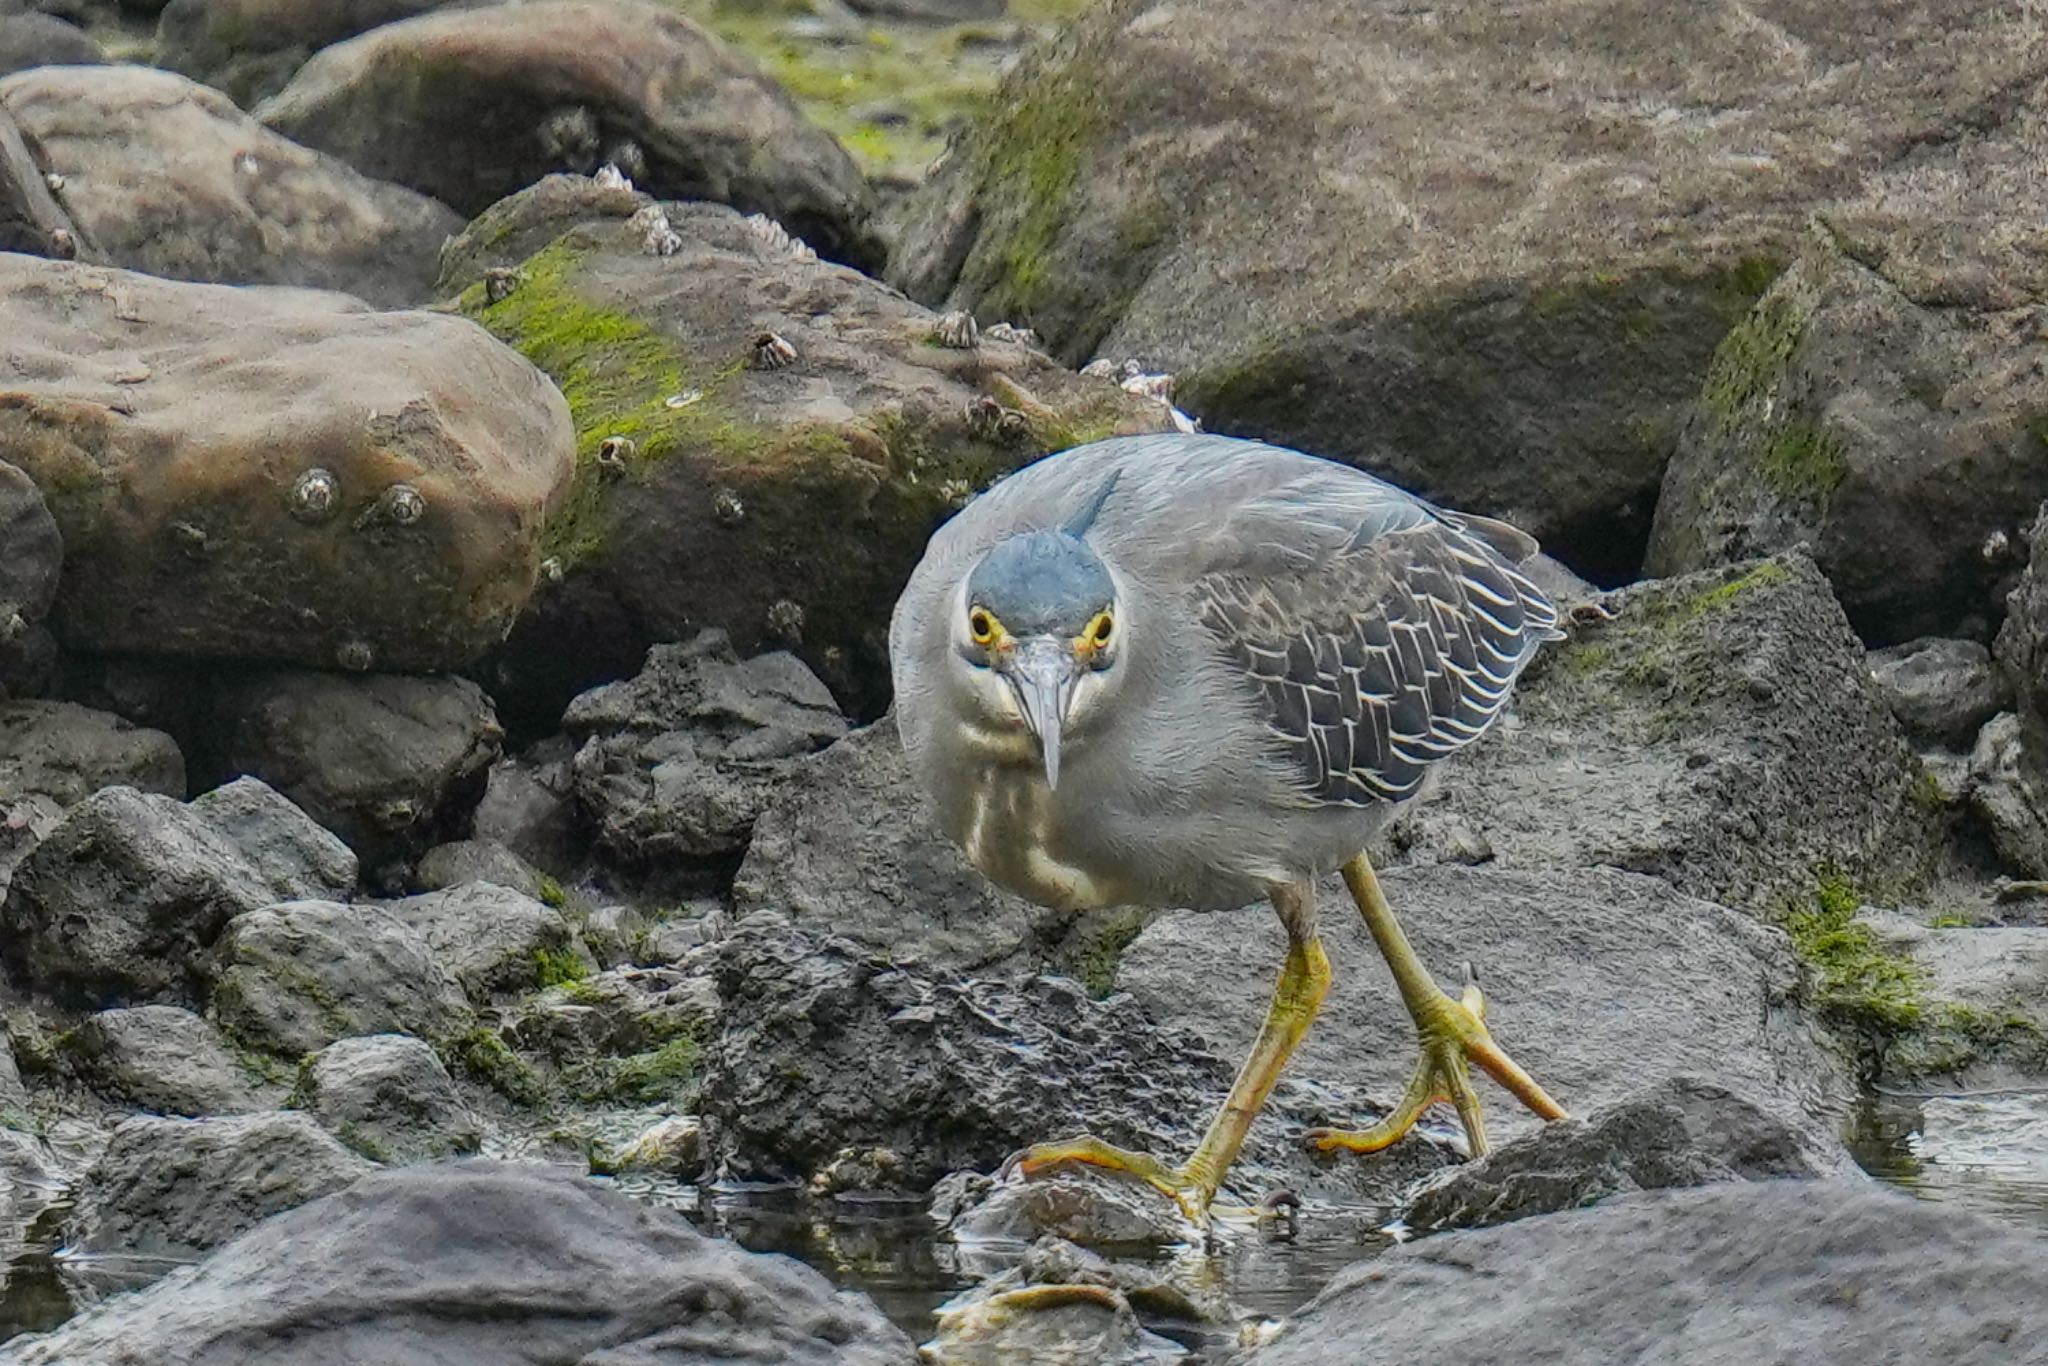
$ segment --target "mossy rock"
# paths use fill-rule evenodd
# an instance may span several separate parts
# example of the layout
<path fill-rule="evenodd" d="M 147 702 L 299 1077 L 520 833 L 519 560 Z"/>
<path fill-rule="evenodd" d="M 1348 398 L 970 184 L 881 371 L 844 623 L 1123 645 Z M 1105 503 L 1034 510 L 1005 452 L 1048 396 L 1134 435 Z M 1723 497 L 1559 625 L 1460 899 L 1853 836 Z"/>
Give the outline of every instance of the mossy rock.
<path fill-rule="evenodd" d="M 936 345 L 934 316 L 866 277 L 798 253 L 764 221 L 703 204 L 665 206 L 674 251 L 655 255 L 629 216 L 652 203 L 557 178 L 495 209 L 448 249 L 443 280 L 457 306 L 556 378 L 578 431 L 578 480 L 543 534 L 553 579 L 495 664 L 493 691 L 504 708 L 555 709 L 589 683 L 634 672 L 647 643 L 721 625 L 743 656 L 773 645 L 794 646 L 853 710 L 875 710 L 886 695 L 886 624 L 896 595 L 937 522 L 999 476 L 1052 450 L 1113 434 L 1164 429 L 1165 406 L 1068 372 L 1026 345 L 992 341 L 964 351 Z M 556 235 L 496 282 L 507 244 L 523 245 L 551 230 Z M 756 352 L 770 334 L 787 343 L 795 357 L 779 366 Z"/>

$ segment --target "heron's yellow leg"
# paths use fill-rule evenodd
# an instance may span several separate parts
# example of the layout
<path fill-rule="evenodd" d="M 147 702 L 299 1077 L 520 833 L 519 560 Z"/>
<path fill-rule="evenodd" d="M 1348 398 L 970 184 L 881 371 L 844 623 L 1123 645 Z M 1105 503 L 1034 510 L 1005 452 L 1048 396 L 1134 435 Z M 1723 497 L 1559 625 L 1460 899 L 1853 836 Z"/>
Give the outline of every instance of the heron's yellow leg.
<path fill-rule="evenodd" d="M 1092 1136 L 1036 1145 L 1013 1156 L 1004 1168 L 1027 1176 L 1060 1164 L 1079 1163 L 1119 1171 L 1140 1178 L 1174 1199 L 1185 1215 L 1199 1226 L 1206 1227 L 1209 1206 L 1287 1062 L 1307 1032 L 1327 992 L 1331 976 L 1328 959 L 1314 931 L 1313 900 L 1307 888 L 1275 888 L 1273 902 L 1289 932 L 1289 947 L 1265 1022 L 1228 1095 L 1192 1156 L 1181 1167 L 1171 1167 L 1149 1155 L 1118 1148 Z"/>
<path fill-rule="evenodd" d="M 1494 1042 L 1484 1023 L 1485 1001 L 1477 983 L 1468 979 L 1458 1000 L 1446 995 L 1433 981 L 1396 920 L 1368 860 L 1361 854 L 1345 865 L 1342 873 L 1366 924 L 1388 964 L 1404 1002 L 1417 1026 L 1422 1054 L 1397 1107 L 1376 1125 L 1361 1131 L 1314 1129 L 1303 1135 L 1310 1146 L 1324 1150 L 1379 1151 L 1406 1134 L 1424 1109 L 1437 1100 L 1448 1100 L 1457 1108 L 1474 1158 L 1485 1153 L 1487 1146 L 1481 1107 L 1470 1078 L 1468 1060 L 1506 1088 L 1530 1110 L 1546 1119 L 1564 1119 L 1565 1110 Z"/>

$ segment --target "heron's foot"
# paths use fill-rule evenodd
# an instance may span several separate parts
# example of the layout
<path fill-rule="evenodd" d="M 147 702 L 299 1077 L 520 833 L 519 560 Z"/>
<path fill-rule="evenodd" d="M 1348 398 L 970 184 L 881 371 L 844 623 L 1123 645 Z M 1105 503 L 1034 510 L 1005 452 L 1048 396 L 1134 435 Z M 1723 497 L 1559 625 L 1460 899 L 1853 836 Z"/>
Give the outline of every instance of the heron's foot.
<path fill-rule="evenodd" d="M 1185 1218 L 1205 1231 L 1217 1184 L 1183 1168 L 1170 1167 L 1150 1155 L 1116 1147 L 1088 1134 L 1071 1139 L 1034 1145 L 1009 1157 L 999 1175 L 1022 1174 L 1026 1179 L 1045 1171 L 1074 1163 L 1120 1172 L 1141 1180 L 1173 1199 Z"/>
<path fill-rule="evenodd" d="M 1398 1106 L 1382 1120 L 1365 1130 L 1310 1129 L 1302 1137 L 1312 1151 L 1380 1152 L 1408 1133 L 1424 1110 L 1437 1101 L 1448 1101 L 1457 1109 L 1473 1159 L 1488 1151 L 1481 1105 L 1471 1079 L 1472 1064 L 1505 1087 L 1531 1110 L 1546 1119 L 1563 1119 L 1566 1112 L 1495 1043 L 1484 1023 L 1485 1001 L 1471 968 L 1466 964 L 1464 987 L 1459 1000 L 1437 991 L 1414 1011 L 1422 1052 Z"/>

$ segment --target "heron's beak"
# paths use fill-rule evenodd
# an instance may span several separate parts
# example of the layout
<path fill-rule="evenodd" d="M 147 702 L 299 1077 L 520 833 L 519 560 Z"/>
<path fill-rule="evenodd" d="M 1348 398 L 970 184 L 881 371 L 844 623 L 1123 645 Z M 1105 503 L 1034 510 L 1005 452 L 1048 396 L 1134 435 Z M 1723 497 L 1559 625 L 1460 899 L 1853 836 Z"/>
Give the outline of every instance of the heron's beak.
<path fill-rule="evenodd" d="M 1039 739 L 1049 788 L 1056 788 L 1059 774 L 1061 730 L 1073 697 L 1078 668 L 1070 643 L 1048 634 L 1019 640 L 1006 673 L 1027 725 Z"/>

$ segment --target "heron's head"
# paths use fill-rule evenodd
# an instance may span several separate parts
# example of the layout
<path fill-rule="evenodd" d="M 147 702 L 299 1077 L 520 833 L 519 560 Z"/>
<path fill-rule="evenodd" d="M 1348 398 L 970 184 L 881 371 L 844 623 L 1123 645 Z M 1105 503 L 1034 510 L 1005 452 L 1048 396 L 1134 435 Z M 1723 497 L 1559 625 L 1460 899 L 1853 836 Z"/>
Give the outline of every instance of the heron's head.
<path fill-rule="evenodd" d="M 985 719 L 999 726 L 1023 726 L 1037 740 L 1049 786 L 1057 786 L 1063 733 L 1085 731 L 1085 719 L 1113 687 L 1124 634 L 1116 583 L 1108 567 L 1081 537 L 1065 530 L 1022 532 L 991 547 L 967 577 L 954 630 L 957 657 L 965 663 L 965 679 Z"/>

